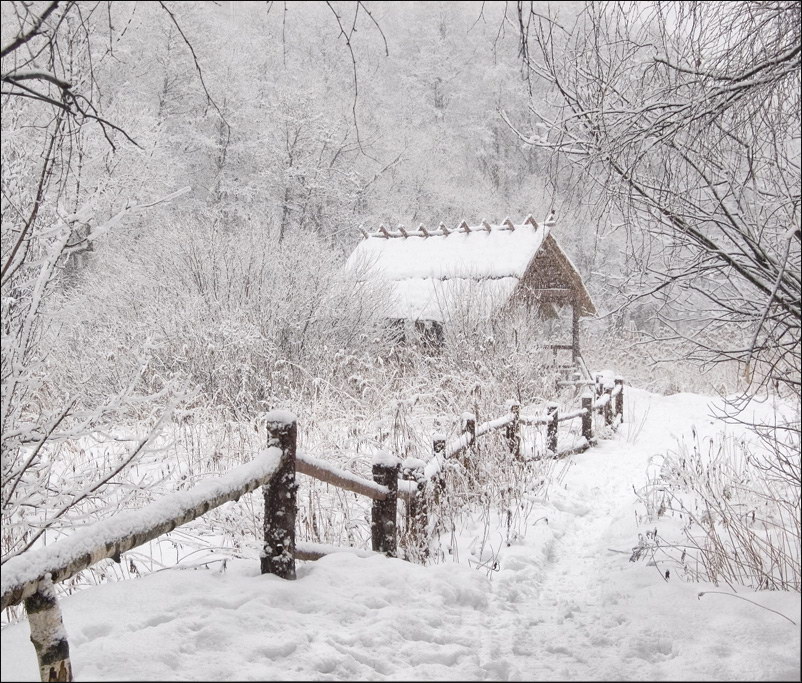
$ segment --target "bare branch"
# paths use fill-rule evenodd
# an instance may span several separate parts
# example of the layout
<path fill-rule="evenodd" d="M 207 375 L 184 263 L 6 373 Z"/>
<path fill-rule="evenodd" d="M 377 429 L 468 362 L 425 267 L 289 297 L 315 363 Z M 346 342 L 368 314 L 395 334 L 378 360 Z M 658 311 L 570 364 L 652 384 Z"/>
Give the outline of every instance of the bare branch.
<path fill-rule="evenodd" d="M 35 20 L 33 25 L 28 31 L 23 33 L 21 28 L 20 32 L 14 40 L 8 45 L 0 50 L 0 57 L 5 57 L 13 52 L 39 34 L 43 24 L 47 19 L 58 7 L 60 3 L 59 0 L 55 0 L 47 6 L 42 14 L 39 18 Z M 74 2 L 68 2 L 63 14 L 67 14 Z"/>

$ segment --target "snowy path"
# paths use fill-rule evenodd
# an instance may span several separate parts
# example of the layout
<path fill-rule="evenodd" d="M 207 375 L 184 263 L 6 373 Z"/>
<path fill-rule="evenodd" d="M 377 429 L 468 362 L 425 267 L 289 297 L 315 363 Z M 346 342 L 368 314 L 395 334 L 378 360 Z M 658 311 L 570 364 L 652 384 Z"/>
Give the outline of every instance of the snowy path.
<path fill-rule="evenodd" d="M 663 580 L 655 567 L 627 561 L 636 537 L 633 484 L 641 484 L 650 455 L 672 446 L 667 432 L 686 428 L 704 412 L 703 397 L 657 397 L 633 391 L 641 408 L 660 405 L 659 419 L 623 426 L 616 438 L 571 459 L 558 488 L 552 489 L 541 510 L 531 515 L 525 542 L 503 549 L 500 570 L 490 576 L 462 565 L 444 564 L 426 568 L 395 560 L 335 554 L 315 563 L 301 563 L 296 583 L 259 575 L 257 563 L 237 561 L 223 574 L 210 571 L 172 571 L 86 591 L 62 601 L 77 679 L 228 680 L 465 680 L 799 680 L 800 628 L 774 614 L 736 599 L 711 594 L 699 600 L 696 594 L 713 586 Z M 36 680 L 35 660 L 25 624 L 3 630 L 2 680 Z M 795 619 L 801 607 L 799 594 L 741 592 Z"/>
<path fill-rule="evenodd" d="M 562 487 L 551 492 L 550 502 L 556 509 L 549 518 L 553 538 L 538 595 L 524 603 L 534 614 L 519 620 L 510 659 L 519 653 L 541 651 L 546 655 L 526 662 L 528 669 L 517 672 L 521 679 L 693 679 L 714 680 L 799 678 L 799 628 L 758 608 L 743 604 L 706 604 L 697 598 L 699 591 L 715 587 L 661 579 L 663 569 L 627 561 L 636 539 L 633 486 L 641 483 L 650 455 L 666 450 L 666 433 L 695 425 L 702 433 L 705 429 L 705 399 L 680 395 L 671 399 L 642 394 L 639 410 L 653 409 L 644 399 L 657 403 L 659 419 L 645 420 L 639 431 L 642 413 L 636 412 L 630 425 L 623 425 L 618 438 L 573 458 Z M 763 594 L 764 602 L 793 617 L 799 610 L 799 596 Z M 779 639 L 767 650 L 767 627 Z M 711 594 L 704 601 L 718 600 Z M 721 600 L 739 602 L 722 596 Z"/>

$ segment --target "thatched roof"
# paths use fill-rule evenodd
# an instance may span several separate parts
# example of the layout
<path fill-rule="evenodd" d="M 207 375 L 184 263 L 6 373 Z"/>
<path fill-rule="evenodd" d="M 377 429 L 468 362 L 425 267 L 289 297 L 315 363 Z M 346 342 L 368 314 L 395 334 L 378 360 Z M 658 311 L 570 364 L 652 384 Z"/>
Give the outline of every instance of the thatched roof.
<path fill-rule="evenodd" d="M 539 225 L 530 215 L 522 224 L 515 224 L 508 219 L 498 226 L 483 221 L 479 226 L 469 226 L 464 220 L 456 229 L 448 229 L 442 222 L 436 230 L 428 230 L 422 226 L 413 231 L 402 228 L 391 232 L 382 226 L 374 233 L 363 232 L 364 238 L 349 257 L 346 267 L 363 279 L 374 279 L 390 288 L 391 306 L 389 317 L 409 319 L 443 321 L 469 306 L 473 315 L 488 317 L 518 298 L 530 303 L 559 304 L 576 302 L 581 316 L 595 314 L 595 308 L 577 270 L 550 233 L 551 224 Z"/>

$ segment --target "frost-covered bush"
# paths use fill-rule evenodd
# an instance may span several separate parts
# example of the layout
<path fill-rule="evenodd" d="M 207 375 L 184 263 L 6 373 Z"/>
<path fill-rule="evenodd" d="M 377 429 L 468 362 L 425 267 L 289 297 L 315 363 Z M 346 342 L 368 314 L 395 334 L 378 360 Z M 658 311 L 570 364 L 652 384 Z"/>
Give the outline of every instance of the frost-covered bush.
<path fill-rule="evenodd" d="M 230 231 L 218 215 L 207 214 L 180 223 L 170 222 L 148 233 L 123 255 L 118 248 L 99 255 L 85 280 L 66 294 L 54 316 L 58 321 L 58 338 L 52 341 L 52 382 L 91 394 L 103 395 L 118 388 L 127 367 L 135 361 L 129 350 L 143 344 L 150 360 L 143 376 L 143 388 L 157 392 L 167 381 L 178 381 L 200 390 L 200 403 L 244 418 L 284 400 L 310 377 L 324 377 L 331 371 L 336 353 L 366 345 L 375 335 L 381 296 L 342 276 L 340 256 L 314 234 L 291 233 L 280 242 L 264 227 L 251 225 Z"/>
<path fill-rule="evenodd" d="M 426 461 L 432 457 L 434 435 L 450 441 L 463 433 L 465 412 L 471 413 L 479 424 L 509 412 L 509 401 L 521 402 L 524 414 L 545 413 L 545 403 L 559 398 L 565 406 L 577 403 L 572 389 L 557 394 L 552 352 L 544 350 L 545 335 L 535 327 L 532 315 L 517 314 L 478 322 L 470 328 L 444 326 L 444 345 L 429 345 L 424 338 L 406 340 L 404 344 L 372 347 L 368 353 L 343 354 L 332 382 L 318 383 L 316 400 L 297 407 L 305 447 L 341 459 L 341 464 L 363 476 L 369 476 L 371 455 L 377 448 L 396 454 L 399 458 Z M 501 430 L 481 437 L 474 455 L 450 459 L 439 482 L 431 486 L 429 526 L 429 539 L 432 543 L 428 557 L 409 546 L 408 530 L 402 517 L 401 544 L 408 556 L 427 561 L 444 560 L 455 551 L 448 540 L 462 515 L 476 513 L 489 522 L 490 518 L 518 520 L 526 494 L 548 482 L 551 461 L 535 460 L 537 435 L 534 428 L 526 434 L 522 458 L 514 458 Z M 365 546 L 369 543 L 369 506 L 363 505 L 361 518 L 351 516 L 349 535 L 325 538 L 325 542 L 342 543 L 355 533 Z M 323 527 L 318 513 L 314 527 L 318 534 Z M 301 509 L 299 520 L 313 519 Z M 325 494 L 316 491 L 317 500 Z"/>
<path fill-rule="evenodd" d="M 339 258 L 315 235 L 288 234 L 280 243 L 256 227 L 228 232 L 215 216 L 207 215 L 178 224 L 168 221 L 130 241 L 125 250 L 100 242 L 85 267 L 44 309 L 36 370 L 40 379 L 19 426 L 34 422 L 37 410 L 52 410 L 55 416 L 17 449 L 7 448 L 13 434 L 4 431 L 2 557 L 54 539 L 76 524 L 111 514 L 120 507 L 136 506 L 175 488 L 191 484 L 204 475 L 246 461 L 265 440 L 254 428 L 260 412 L 279 406 L 293 408 L 311 426 L 316 413 L 303 407 L 313 404 L 320 385 L 334 381 L 341 357 L 364 347 L 375 338 L 379 294 L 360 291 L 360 284 L 342 278 Z M 192 397 L 177 409 L 177 388 Z M 231 523 L 247 528 L 247 517 Z M 70 412 L 59 416 L 59 406 Z"/>
<path fill-rule="evenodd" d="M 677 449 L 658 459 L 653 479 L 641 490 L 642 520 L 656 528 L 633 554 L 633 560 L 647 553 L 679 565 L 682 574 L 690 579 L 746 586 L 756 589 L 802 590 L 802 562 L 800 514 L 800 445 L 793 431 L 785 430 L 777 434 L 771 446 L 723 435 L 701 440 L 695 432 L 690 442 L 680 441 Z"/>

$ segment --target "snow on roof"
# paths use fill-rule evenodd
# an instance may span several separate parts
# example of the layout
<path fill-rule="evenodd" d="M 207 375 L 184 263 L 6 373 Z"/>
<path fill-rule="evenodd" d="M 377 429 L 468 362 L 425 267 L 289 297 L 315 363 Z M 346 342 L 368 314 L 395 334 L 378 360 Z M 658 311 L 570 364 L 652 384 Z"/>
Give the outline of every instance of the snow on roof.
<path fill-rule="evenodd" d="M 534 221 L 509 229 L 509 224 L 491 226 L 489 231 L 483 226 L 470 228 L 470 232 L 452 231 L 445 234 L 440 229 L 425 236 L 420 231 L 408 232 L 406 239 L 399 233 L 388 232 L 389 238 L 377 233 L 362 241 L 351 256 L 348 261 L 364 260 L 375 264 L 385 278 L 391 280 L 415 278 L 463 278 L 476 279 L 510 277 L 521 277 L 533 255 L 537 252 L 547 232 L 546 228 L 539 227 Z"/>
<path fill-rule="evenodd" d="M 465 278 L 456 278 L 443 280 L 432 278 L 416 278 L 393 281 L 390 296 L 391 317 L 415 320 L 434 320 L 442 322 L 459 314 L 468 315 L 475 319 L 485 319 L 502 306 L 508 300 L 519 280 L 515 276 L 495 279 L 477 280 Z M 467 310 L 469 304 L 472 310 Z"/>
<path fill-rule="evenodd" d="M 485 318 L 507 301 L 548 234 L 548 227 L 539 225 L 530 215 L 522 224 L 515 225 L 508 219 L 498 226 L 485 222 L 472 228 L 464 222 L 455 230 L 449 230 L 442 224 L 436 231 L 428 231 L 422 226 L 416 231 L 398 230 L 390 233 L 382 225 L 378 232 L 368 235 L 356 248 L 347 261 L 346 267 L 362 279 L 383 280 L 391 286 L 391 317 L 441 321 L 453 315 L 460 303 L 470 301 L 475 313 Z"/>

